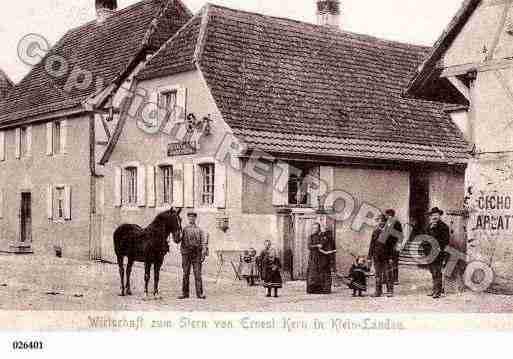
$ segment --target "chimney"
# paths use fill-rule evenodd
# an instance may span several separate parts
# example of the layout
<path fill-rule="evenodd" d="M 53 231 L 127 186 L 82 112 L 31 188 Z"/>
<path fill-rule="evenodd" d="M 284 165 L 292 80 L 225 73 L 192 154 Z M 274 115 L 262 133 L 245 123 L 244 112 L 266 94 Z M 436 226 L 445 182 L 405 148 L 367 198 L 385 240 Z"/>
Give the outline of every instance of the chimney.
<path fill-rule="evenodd" d="M 340 28 L 340 0 L 317 0 L 317 21 L 318 25 L 331 27 L 336 28 Z"/>
<path fill-rule="evenodd" d="M 96 0 L 95 3 L 96 12 L 97 20 L 98 23 L 101 23 L 111 15 L 117 10 L 117 0 Z"/>

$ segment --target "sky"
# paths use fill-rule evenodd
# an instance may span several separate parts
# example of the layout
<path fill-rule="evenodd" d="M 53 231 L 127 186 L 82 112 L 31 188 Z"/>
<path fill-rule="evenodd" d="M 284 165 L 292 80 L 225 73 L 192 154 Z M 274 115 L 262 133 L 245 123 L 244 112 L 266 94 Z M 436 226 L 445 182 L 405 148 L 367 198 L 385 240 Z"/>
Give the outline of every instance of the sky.
<path fill-rule="evenodd" d="M 426 45 L 432 45 L 440 35 L 464 0 L 341 0 L 342 19 L 341 24 L 343 30 L 372 35 L 383 38 L 404 42 Z M 0 54 L 0 67 L 17 83 L 31 69 L 17 58 L 17 44 L 26 34 L 35 33 L 44 36 L 52 45 L 69 29 L 94 19 L 94 0 L 18 0 L 14 2 L 3 0 L 2 9 L 0 13 L 0 43 L 2 47 Z M 208 2 L 233 8 L 314 23 L 316 22 L 315 11 L 315 0 L 212 0 Z M 197 12 L 206 2 L 206 0 L 182 0 L 193 12 Z M 118 0 L 118 7 L 123 8 L 140 0 Z"/>

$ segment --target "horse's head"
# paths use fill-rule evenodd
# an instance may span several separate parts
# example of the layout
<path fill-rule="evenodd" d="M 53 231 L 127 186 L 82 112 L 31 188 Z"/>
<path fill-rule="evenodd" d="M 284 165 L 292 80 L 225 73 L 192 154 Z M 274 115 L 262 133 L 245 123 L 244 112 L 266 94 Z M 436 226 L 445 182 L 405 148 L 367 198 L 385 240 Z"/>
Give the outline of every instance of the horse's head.
<path fill-rule="evenodd" d="M 179 241 L 182 235 L 182 228 L 181 219 L 180 215 L 182 208 L 181 208 L 176 209 L 172 208 L 169 210 L 169 214 L 167 224 L 169 231 L 172 235 L 175 242 Z"/>

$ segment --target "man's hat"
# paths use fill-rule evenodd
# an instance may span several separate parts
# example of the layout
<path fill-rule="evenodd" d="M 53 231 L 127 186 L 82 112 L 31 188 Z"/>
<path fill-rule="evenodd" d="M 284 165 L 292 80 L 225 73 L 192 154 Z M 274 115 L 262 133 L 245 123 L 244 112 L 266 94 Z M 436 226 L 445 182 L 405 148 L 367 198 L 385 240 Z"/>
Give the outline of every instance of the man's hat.
<path fill-rule="evenodd" d="M 387 209 L 385 212 L 386 215 L 388 216 L 395 217 L 396 212 L 395 211 L 394 209 Z"/>
<path fill-rule="evenodd" d="M 443 213 L 445 212 L 441 210 L 437 207 L 435 207 L 430 210 L 432 211 L 430 211 L 425 215 L 431 215 L 437 213 L 441 215 L 445 214 Z"/>
<path fill-rule="evenodd" d="M 187 217 L 194 217 L 196 218 L 198 216 L 197 213 L 193 212 L 188 212 Z"/>

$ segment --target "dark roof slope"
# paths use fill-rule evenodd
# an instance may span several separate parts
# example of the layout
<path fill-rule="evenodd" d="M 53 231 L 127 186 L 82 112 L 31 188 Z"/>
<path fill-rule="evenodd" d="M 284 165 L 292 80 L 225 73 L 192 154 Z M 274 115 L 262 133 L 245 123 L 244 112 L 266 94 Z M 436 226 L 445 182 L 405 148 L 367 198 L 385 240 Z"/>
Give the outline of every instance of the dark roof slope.
<path fill-rule="evenodd" d="M 459 131 L 444 112 L 442 104 L 402 98 L 401 94 L 415 68 L 429 52 L 429 48 L 388 41 L 300 22 L 229 9 L 208 4 L 197 17 L 202 17 L 202 26 L 197 30 L 199 20 L 192 20 L 181 32 L 189 35 L 180 41 L 170 41 L 147 65 L 140 78 L 148 78 L 176 72 L 174 55 L 179 54 L 179 63 L 197 61 L 224 119 L 233 131 L 250 145 L 274 152 L 328 154 L 338 156 L 394 159 L 435 162 L 464 162 L 467 145 Z"/>
<path fill-rule="evenodd" d="M 462 100 L 461 96 L 447 80 L 439 78 L 440 69 L 437 69 L 437 65 L 445 52 L 450 46 L 468 20 L 476 9 L 480 4 L 482 0 L 465 0 L 456 14 L 452 19 L 435 44 L 433 49 L 422 64 L 417 69 L 405 90 L 405 94 L 409 96 L 431 100 L 453 103 L 465 104 L 466 101 Z"/>
<path fill-rule="evenodd" d="M 8 97 L 1 105 L 4 109 L 0 115 L 0 121 L 16 121 L 24 118 L 75 107 L 89 96 L 101 90 L 123 72 L 134 57 L 144 48 L 150 52 L 156 50 L 190 19 L 191 15 L 179 0 L 144 0 L 126 8 L 117 11 L 101 24 L 95 20 L 67 32 L 39 64 L 35 66 L 19 84 L 13 88 Z M 45 69 L 46 59 L 53 55 L 62 56 L 68 62 L 68 73 L 60 79 L 50 75 Z M 66 83 L 74 69 L 92 73 L 92 86 L 76 86 L 67 92 Z"/>
<path fill-rule="evenodd" d="M 0 69 L 0 99 L 1 99 L 5 98 L 14 85 L 8 76 L 4 71 Z"/>

